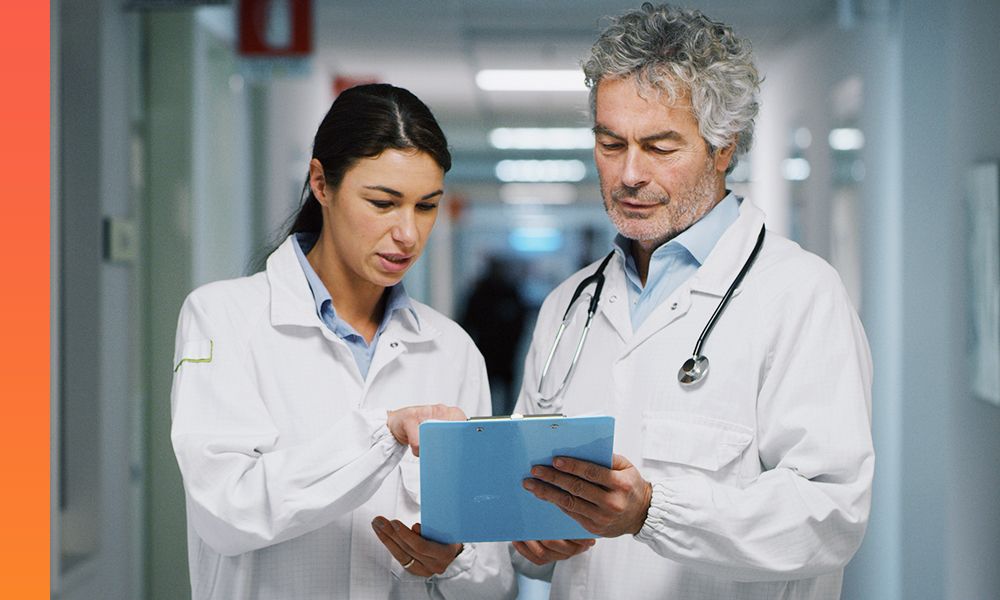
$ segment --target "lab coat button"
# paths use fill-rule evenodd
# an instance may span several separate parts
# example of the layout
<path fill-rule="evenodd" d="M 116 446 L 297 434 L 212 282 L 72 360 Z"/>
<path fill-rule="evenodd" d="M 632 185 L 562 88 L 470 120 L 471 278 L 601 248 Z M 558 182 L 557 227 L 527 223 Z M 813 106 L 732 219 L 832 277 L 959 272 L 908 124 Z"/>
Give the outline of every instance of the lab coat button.
<path fill-rule="evenodd" d="M 390 343 L 390 347 L 392 348 L 396 348 L 398 346 L 398 342 L 393 341 L 393 342 Z"/>
<path fill-rule="evenodd" d="M 678 303 L 677 302 L 673 302 L 671 305 L 670 309 L 673 310 L 674 310 L 678 307 Z"/>
<path fill-rule="evenodd" d="M 612 303 L 616 302 L 617 298 L 617 295 L 613 295 L 609 298 L 609 302 Z"/>

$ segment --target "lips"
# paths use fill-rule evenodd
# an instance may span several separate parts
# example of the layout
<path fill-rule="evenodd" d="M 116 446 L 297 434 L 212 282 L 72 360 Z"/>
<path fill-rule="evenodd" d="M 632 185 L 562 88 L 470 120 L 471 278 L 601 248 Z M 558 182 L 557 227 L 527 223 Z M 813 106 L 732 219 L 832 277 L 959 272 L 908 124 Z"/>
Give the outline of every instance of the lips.
<path fill-rule="evenodd" d="M 632 210 L 640 210 L 649 209 L 660 205 L 657 203 L 646 204 L 629 202 L 618 200 L 617 202 L 625 208 Z"/>
<path fill-rule="evenodd" d="M 377 253 L 383 270 L 393 273 L 403 272 L 409 267 L 413 260 L 413 255 L 385 253 Z"/>

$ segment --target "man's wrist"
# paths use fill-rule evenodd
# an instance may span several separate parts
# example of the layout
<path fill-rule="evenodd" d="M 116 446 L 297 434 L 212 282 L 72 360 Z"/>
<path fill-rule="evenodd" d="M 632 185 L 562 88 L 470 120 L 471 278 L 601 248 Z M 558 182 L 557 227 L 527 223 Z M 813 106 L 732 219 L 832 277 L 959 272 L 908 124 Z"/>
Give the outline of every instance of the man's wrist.
<path fill-rule="evenodd" d="M 645 485 L 644 492 L 644 496 L 642 504 L 643 508 L 632 531 L 629 532 L 633 535 L 637 535 L 641 530 L 648 515 L 648 512 L 651 505 L 652 493 L 652 484 L 648 481 L 644 481 Z"/>

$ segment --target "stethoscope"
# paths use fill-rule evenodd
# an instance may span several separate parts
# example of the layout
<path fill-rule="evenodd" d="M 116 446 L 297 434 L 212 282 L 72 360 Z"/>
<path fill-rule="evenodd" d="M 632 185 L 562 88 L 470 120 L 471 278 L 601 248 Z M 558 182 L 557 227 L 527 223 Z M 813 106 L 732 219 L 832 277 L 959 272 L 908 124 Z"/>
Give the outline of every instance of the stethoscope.
<path fill-rule="evenodd" d="M 604 259 L 594 273 L 581 281 L 574 292 L 568 305 L 550 351 L 543 367 L 539 383 L 537 404 L 543 408 L 550 408 L 571 379 L 589 332 L 593 318 L 597 309 L 605 281 L 604 271 L 614 254 L 613 250 Z M 678 372 L 678 380 L 682 385 L 691 386 L 705 378 L 709 370 L 709 359 L 701 353 L 701 349 L 735 291 L 751 267 L 759 253 L 765 237 L 765 228 L 762 226 L 752 251 L 726 292 L 698 338 L 691 357 L 684 362 Z M 556 351 L 569 322 L 572 309 L 584 290 L 591 284 L 595 285 L 594 292 L 589 303 L 585 324 L 568 370 L 557 390 L 549 396 L 543 395 L 542 390 Z"/>

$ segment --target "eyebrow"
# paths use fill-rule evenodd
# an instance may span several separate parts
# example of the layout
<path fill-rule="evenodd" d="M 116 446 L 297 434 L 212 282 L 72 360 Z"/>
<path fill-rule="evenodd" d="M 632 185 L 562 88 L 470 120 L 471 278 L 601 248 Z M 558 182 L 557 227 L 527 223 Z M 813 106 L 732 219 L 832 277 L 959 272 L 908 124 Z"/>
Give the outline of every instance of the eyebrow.
<path fill-rule="evenodd" d="M 644 144 L 659 141 L 675 141 L 680 142 L 684 141 L 684 137 L 678 132 L 674 130 L 666 130 L 643 137 L 639 141 Z M 594 135 L 603 135 L 618 139 L 624 140 L 624 137 L 601 125 L 594 125 L 593 129 Z"/>
<path fill-rule="evenodd" d="M 384 186 L 376 185 L 374 186 L 364 186 L 365 189 L 380 191 L 397 198 L 402 198 L 403 194 L 397 190 Z M 420 200 L 427 200 L 443 194 L 442 188 L 421 197 Z"/>

